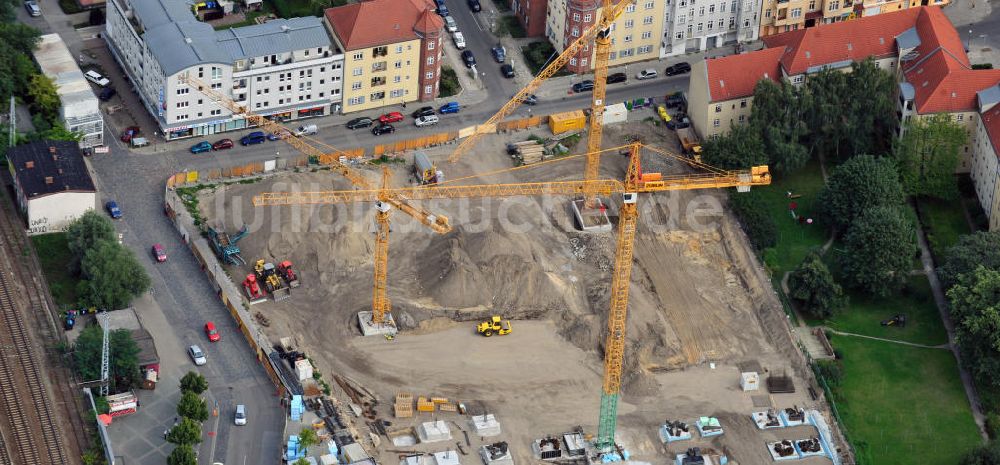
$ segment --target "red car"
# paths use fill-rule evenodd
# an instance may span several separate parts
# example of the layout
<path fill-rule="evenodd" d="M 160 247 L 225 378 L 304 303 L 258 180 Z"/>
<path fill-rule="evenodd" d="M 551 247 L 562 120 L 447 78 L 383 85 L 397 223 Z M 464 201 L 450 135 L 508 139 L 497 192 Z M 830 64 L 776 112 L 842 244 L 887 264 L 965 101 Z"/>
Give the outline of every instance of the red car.
<path fill-rule="evenodd" d="M 392 112 L 383 115 L 379 117 L 379 121 L 383 124 L 392 123 L 398 122 L 403 120 L 404 116 L 399 112 Z"/>
<path fill-rule="evenodd" d="M 152 246 L 152 253 L 157 262 L 166 262 L 167 258 L 164 247 L 160 244 L 157 243 Z"/>
<path fill-rule="evenodd" d="M 235 145 L 231 139 L 225 138 L 227 139 L 222 139 L 212 144 L 212 150 L 220 150 L 232 148 Z"/>
<path fill-rule="evenodd" d="M 140 128 L 137 126 L 132 126 L 126 128 L 123 132 L 120 138 L 122 142 L 129 143 L 133 137 L 138 136 L 140 132 Z"/>
<path fill-rule="evenodd" d="M 210 342 L 215 342 L 220 341 L 221 337 L 216 328 L 213 322 L 209 321 L 204 325 L 204 330 Z"/>

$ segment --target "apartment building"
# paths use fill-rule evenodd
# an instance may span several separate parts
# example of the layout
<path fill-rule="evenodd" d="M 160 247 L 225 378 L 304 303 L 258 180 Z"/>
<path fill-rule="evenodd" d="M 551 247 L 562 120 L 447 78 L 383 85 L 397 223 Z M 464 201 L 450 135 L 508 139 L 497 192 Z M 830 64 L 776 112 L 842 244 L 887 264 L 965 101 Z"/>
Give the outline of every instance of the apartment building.
<path fill-rule="evenodd" d="M 86 79 L 73 56 L 58 34 L 47 34 L 40 37 L 34 53 L 35 60 L 44 75 L 53 80 L 60 100 L 60 121 L 67 130 L 80 134 L 80 147 L 86 148 L 104 145 L 104 122 L 100 111 L 99 102 L 90 83 Z"/>
<path fill-rule="evenodd" d="M 324 21 L 332 35 L 336 45 L 345 51 L 344 113 L 349 113 L 417 101 L 431 101 L 439 95 L 440 68 L 443 57 L 443 19 L 435 13 L 435 4 L 429 0 L 367 0 L 325 10 Z"/>
<path fill-rule="evenodd" d="M 528 37 L 539 37 L 545 35 L 547 4 L 548 0 L 508 0 L 512 12 L 519 22 L 524 28 Z"/>
<path fill-rule="evenodd" d="M 610 35 L 612 46 L 609 65 L 614 66 L 659 58 L 663 33 L 665 10 L 667 6 L 665 0 L 639 0 L 627 8 L 612 26 Z M 580 37 L 583 32 L 594 25 L 602 11 L 600 0 L 551 0 L 547 5 L 545 34 L 556 50 L 560 51 Z M 588 73 L 592 68 L 595 50 L 592 45 L 586 45 L 567 65 L 567 70 L 576 73 Z"/>
<path fill-rule="evenodd" d="M 197 79 L 256 113 L 281 121 L 326 115 L 340 109 L 344 54 L 334 46 L 321 21 L 313 17 L 271 20 L 263 24 L 215 31 L 210 25 L 200 22 L 183 0 L 109 0 L 104 37 L 113 55 L 134 85 L 143 103 L 159 126 L 159 133 L 169 140 L 207 135 L 246 128 L 248 123 L 243 116 L 233 114 L 184 82 L 184 78 Z"/>
<path fill-rule="evenodd" d="M 780 59 L 785 50 L 779 48 L 772 48 L 753 53 L 746 53 L 697 62 L 693 64 L 688 94 L 688 114 L 697 133 L 705 138 L 727 133 L 735 124 L 741 124 L 749 120 L 752 109 L 754 88 L 761 79 L 768 79 L 777 83 L 782 77 Z"/>
<path fill-rule="evenodd" d="M 993 86 L 978 93 L 977 98 L 978 109 L 981 116 L 976 123 L 975 142 L 972 158 L 972 169 L 970 173 L 979 199 L 984 210 L 989 219 L 989 231 L 1000 231 L 1000 104 L 1000 86 Z"/>
<path fill-rule="evenodd" d="M 750 42 L 758 38 L 761 9 L 761 1 L 754 0 L 666 0 L 663 19 L 664 27 L 660 50 L 660 58 L 707 50 L 727 45 Z"/>
<path fill-rule="evenodd" d="M 899 11 L 904 9 L 925 6 L 944 6 L 951 0 L 763 0 L 763 4 L 759 35 L 762 37 L 816 26 Z"/>

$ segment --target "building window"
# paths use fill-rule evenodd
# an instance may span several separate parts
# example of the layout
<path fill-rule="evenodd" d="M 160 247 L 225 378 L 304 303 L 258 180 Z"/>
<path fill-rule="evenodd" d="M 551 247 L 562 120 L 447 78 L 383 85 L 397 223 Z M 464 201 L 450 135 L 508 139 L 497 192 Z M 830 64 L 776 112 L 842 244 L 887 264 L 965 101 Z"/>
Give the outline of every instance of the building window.
<path fill-rule="evenodd" d="M 222 78 L 222 68 L 212 67 L 211 70 L 212 77 L 210 78 L 213 80 L 217 80 Z"/>
<path fill-rule="evenodd" d="M 729 23 L 728 27 L 730 30 L 735 29 L 735 17 L 730 17 L 729 19 Z"/>
<path fill-rule="evenodd" d="M 629 19 L 624 22 L 624 27 L 627 28 L 632 28 L 634 25 L 634 20 L 630 19 Z"/>
<path fill-rule="evenodd" d="M 750 19 L 745 19 L 744 22 L 743 27 L 746 28 L 750 27 Z"/>
<path fill-rule="evenodd" d="M 702 32 L 703 30 L 703 23 L 698 23 L 697 26 L 697 32 Z"/>
<path fill-rule="evenodd" d="M 176 116 L 176 120 L 178 121 L 187 120 L 189 116 L 187 115 L 189 114 L 180 114 Z"/>
<path fill-rule="evenodd" d="M 355 82 L 353 83 L 352 84 L 352 90 L 360 90 L 362 86 L 362 83 L 360 82 Z"/>
<path fill-rule="evenodd" d="M 645 3 L 645 9 L 649 10 L 654 8 L 654 3 L 653 1 L 649 1 Z"/>
<path fill-rule="evenodd" d="M 184 95 L 189 93 L 190 89 L 188 88 L 179 88 L 181 89 L 177 89 L 176 94 L 179 95 Z"/>
<path fill-rule="evenodd" d="M 356 52 L 358 53 L 354 53 L 353 58 L 355 61 L 359 61 L 364 59 L 364 53 L 362 52 Z"/>
<path fill-rule="evenodd" d="M 425 85 L 424 92 L 425 94 L 429 95 L 433 93 L 433 86 L 427 85 L 426 87 Z"/>
<path fill-rule="evenodd" d="M 646 31 L 641 34 L 641 38 L 643 39 L 647 39 L 651 38 L 652 32 L 650 31 Z"/>
<path fill-rule="evenodd" d="M 577 64 L 577 60 L 574 56 L 574 58 L 571 58 L 569 63 L 570 63 L 571 66 L 576 66 Z"/>
<path fill-rule="evenodd" d="M 184 108 L 188 107 L 189 103 L 189 102 L 184 101 L 186 102 L 177 102 L 176 107 L 177 108 Z"/>
<path fill-rule="evenodd" d="M 360 76 L 363 74 L 363 70 L 361 67 L 357 67 L 352 70 L 353 77 L 354 76 Z"/>
<path fill-rule="evenodd" d="M 698 15 L 700 16 L 704 16 L 705 12 L 705 7 L 703 6 L 699 8 Z"/>
<path fill-rule="evenodd" d="M 198 78 L 203 78 L 204 72 L 203 74 L 203 69 L 204 68 L 200 67 L 198 69 Z"/>
<path fill-rule="evenodd" d="M 371 93 L 370 98 L 371 101 L 375 101 L 383 99 L 385 96 L 385 92 L 384 91 L 382 92 Z"/>
<path fill-rule="evenodd" d="M 432 72 L 427 72 L 425 75 L 425 79 L 433 79 L 434 77 L 434 73 Z"/>
<path fill-rule="evenodd" d="M 724 19 L 722 19 L 720 18 L 717 23 L 717 25 L 720 30 L 723 29 L 724 25 Z"/>
<path fill-rule="evenodd" d="M 956 117 L 956 121 L 960 121 L 958 122 L 964 121 L 964 115 L 960 114 L 957 114 Z"/>
<path fill-rule="evenodd" d="M 210 115 L 215 116 L 221 115 L 222 110 L 220 109 L 210 110 Z"/>
<path fill-rule="evenodd" d="M 804 82 L 804 76 L 802 75 L 798 75 L 793 78 L 792 82 L 796 84 L 800 84 L 800 83 Z"/>
<path fill-rule="evenodd" d="M 591 22 L 593 17 L 591 16 L 593 15 L 589 13 L 584 16 L 584 22 L 587 23 Z"/>
<path fill-rule="evenodd" d="M 394 68 L 399 69 L 402 67 L 402 62 L 397 60 L 394 64 Z"/>
<path fill-rule="evenodd" d="M 213 83 L 209 86 L 213 89 L 221 89 L 222 87 L 222 83 L 220 82 L 216 82 L 218 83 Z"/>
<path fill-rule="evenodd" d="M 399 54 L 403 52 L 403 48 L 401 45 L 397 45 L 395 51 L 395 53 Z"/>
<path fill-rule="evenodd" d="M 714 23 L 711 21 L 710 20 L 707 24 L 707 28 L 709 31 L 713 30 Z"/>
<path fill-rule="evenodd" d="M 808 5 L 808 10 L 815 10 L 816 8 L 816 1 L 814 0 L 810 0 L 809 4 Z"/>
<path fill-rule="evenodd" d="M 579 22 L 581 19 L 581 15 L 578 13 L 574 13 L 572 17 L 573 21 Z"/>
<path fill-rule="evenodd" d="M 839 0 L 831 0 L 829 4 L 828 10 L 833 11 L 839 9 Z"/>
<path fill-rule="evenodd" d="M 745 100 L 741 100 L 740 104 L 740 108 L 746 108 L 748 103 L 747 100 L 743 99 Z"/>
<path fill-rule="evenodd" d="M 650 53 L 652 50 L 652 46 L 648 45 L 643 46 L 637 49 L 639 54 L 643 54 Z"/>
<path fill-rule="evenodd" d="M 709 5 L 709 14 L 714 14 L 715 12 L 715 5 Z"/>
<path fill-rule="evenodd" d="M 588 59 L 586 58 L 582 58 L 580 62 L 582 67 L 586 67 L 588 63 Z"/>
<path fill-rule="evenodd" d="M 646 16 L 645 18 L 644 16 L 643 23 L 645 25 L 649 25 L 653 23 L 653 16 Z"/>
<path fill-rule="evenodd" d="M 683 32 L 678 32 L 675 37 L 676 40 L 682 40 L 684 35 Z"/>
<path fill-rule="evenodd" d="M 741 123 L 745 121 L 745 115 L 739 115 L 738 119 Z"/>
<path fill-rule="evenodd" d="M 631 42 L 633 38 L 631 34 L 628 34 L 624 36 L 623 41 L 627 43 L 627 42 Z"/>
<path fill-rule="evenodd" d="M 572 26 L 571 35 L 574 37 L 579 37 L 579 28 L 575 26 L 573 28 Z"/>
<path fill-rule="evenodd" d="M 435 61 L 434 57 L 428 57 L 427 60 L 427 65 L 433 65 Z"/>
<path fill-rule="evenodd" d="M 631 4 L 627 6 L 625 10 L 625 13 L 633 13 L 635 10 L 635 4 Z"/>
<path fill-rule="evenodd" d="M 427 49 L 430 50 L 434 50 L 435 48 L 435 42 L 431 41 L 428 43 Z"/>
<path fill-rule="evenodd" d="M 793 18 L 797 18 L 801 17 L 802 12 L 801 8 L 795 8 L 791 10 L 790 17 Z"/>
<path fill-rule="evenodd" d="M 714 119 L 713 122 L 713 127 L 717 127 L 716 128 L 720 126 L 720 120 L 718 119 Z"/>

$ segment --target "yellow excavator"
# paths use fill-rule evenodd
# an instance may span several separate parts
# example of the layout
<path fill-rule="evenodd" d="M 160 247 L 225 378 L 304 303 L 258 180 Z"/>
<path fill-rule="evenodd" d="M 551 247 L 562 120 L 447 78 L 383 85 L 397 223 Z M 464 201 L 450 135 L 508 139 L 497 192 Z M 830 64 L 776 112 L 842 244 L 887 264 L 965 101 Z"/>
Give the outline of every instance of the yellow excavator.
<path fill-rule="evenodd" d="M 512 332 L 512 328 L 510 320 L 502 320 L 500 316 L 494 314 L 489 321 L 480 322 L 477 326 L 477 333 L 481 334 L 487 337 L 491 336 L 495 333 L 499 335 L 505 335 Z"/>

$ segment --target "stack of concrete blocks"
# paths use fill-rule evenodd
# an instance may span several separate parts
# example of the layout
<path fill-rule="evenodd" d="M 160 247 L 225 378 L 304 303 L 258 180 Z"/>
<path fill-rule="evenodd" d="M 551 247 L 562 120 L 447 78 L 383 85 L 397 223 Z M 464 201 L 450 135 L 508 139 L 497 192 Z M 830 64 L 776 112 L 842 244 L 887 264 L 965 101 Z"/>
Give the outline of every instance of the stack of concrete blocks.
<path fill-rule="evenodd" d="M 434 461 L 434 465 L 461 465 L 458 453 L 453 450 L 444 451 L 433 453 Z"/>
<path fill-rule="evenodd" d="M 714 417 L 700 417 L 696 424 L 696 425 L 702 438 L 711 437 L 722 435 L 724 431 L 718 419 Z"/>
<path fill-rule="evenodd" d="M 758 390 L 760 386 L 760 375 L 756 372 L 741 372 L 741 378 L 740 385 L 743 391 L 745 392 Z"/>
<path fill-rule="evenodd" d="M 806 415 L 804 410 L 796 406 L 790 409 L 782 409 L 780 416 L 785 426 L 797 426 L 807 424 L 809 424 L 809 417 Z"/>
<path fill-rule="evenodd" d="M 493 414 L 471 416 L 470 423 L 477 436 L 486 437 L 497 436 L 501 434 L 501 428 L 499 423 Z"/>
<path fill-rule="evenodd" d="M 310 379 L 313 377 L 313 367 L 310 361 L 306 359 L 302 359 L 296 361 L 294 366 L 295 372 L 299 381 L 302 381 Z"/>
<path fill-rule="evenodd" d="M 400 461 L 400 465 L 425 465 L 421 455 L 409 455 L 404 457 Z"/>
<path fill-rule="evenodd" d="M 449 428 L 445 422 L 440 420 L 430 422 L 423 422 L 418 428 L 418 435 L 421 441 L 427 443 L 444 441 L 449 440 L 452 438 Z"/>
<path fill-rule="evenodd" d="M 292 398 L 290 408 L 290 414 L 291 420 L 296 421 L 301 421 L 302 415 L 304 413 L 305 409 L 304 403 L 301 395 L 293 395 Z"/>
<path fill-rule="evenodd" d="M 363 461 L 367 459 L 371 458 L 361 445 L 357 443 L 350 443 L 352 444 L 345 445 L 342 450 L 343 454 L 344 462 L 349 464 Z"/>
<path fill-rule="evenodd" d="M 768 409 L 770 410 L 752 412 L 751 416 L 755 423 L 759 429 L 766 429 L 781 428 L 786 425 L 783 418 L 783 415 L 776 415 L 773 409 Z"/>
<path fill-rule="evenodd" d="M 688 440 L 692 439 L 692 434 L 688 425 L 679 421 L 668 421 L 660 427 L 659 432 L 661 441 L 665 443 Z"/>
<path fill-rule="evenodd" d="M 506 442 L 498 442 L 493 444 L 483 445 L 480 449 L 480 455 L 485 465 L 514 465 L 512 455 Z"/>
<path fill-rule="evenodd" d="M 338 465 L 339 463 L 336 456 L 329 454 L 324 455 L 320 456 L 320 465 Z"/>

